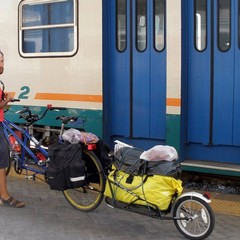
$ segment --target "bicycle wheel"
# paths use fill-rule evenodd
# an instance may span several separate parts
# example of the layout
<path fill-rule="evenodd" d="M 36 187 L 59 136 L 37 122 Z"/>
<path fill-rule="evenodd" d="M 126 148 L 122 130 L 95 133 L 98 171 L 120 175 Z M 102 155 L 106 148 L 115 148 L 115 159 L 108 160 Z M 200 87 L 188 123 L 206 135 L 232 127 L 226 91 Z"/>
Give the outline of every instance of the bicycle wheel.
<path fill-rule="evenodd" d="M 214 228 L 215 222 L 215 218 L 212 210 L 209 204 L 203 200 L 197 197 L 186 196 L 178 200 L 177 204 L 175 205 L 173 213 L 173 217 L 180 218 L 184 218 L 186 219 L 180 220 L 174 220 L 175 225 L 179 232 L 189 239 L 199 240 L 204 239 L 211 234 Z"/>
<path fill-rule="evenodd" d="M 90 151 L 84 149 L 83 152 L 83 159 L 85 160 L 86 164 L 86 181 L 84 185 L 84 186 L 78 188 L 70 189 L 63 191 L 64 196 L 69 203 L 75 208 L 81 211 L 88 212 L 93 210 L 98 207 L 102 200 L 105 187 L 105 177 L 104 175 L 102 166 L 100 162 L 94 153 Z"/>

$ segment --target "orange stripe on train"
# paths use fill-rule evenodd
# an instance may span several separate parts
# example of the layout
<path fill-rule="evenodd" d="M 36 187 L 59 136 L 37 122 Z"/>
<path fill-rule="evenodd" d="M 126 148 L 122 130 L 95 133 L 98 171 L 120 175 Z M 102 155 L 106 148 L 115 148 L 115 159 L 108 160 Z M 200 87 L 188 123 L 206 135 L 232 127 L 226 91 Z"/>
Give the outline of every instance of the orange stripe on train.
<path fill-rule="evenodd" d="M 72 94 L 54 93 L 38 93 L 35 95 L 35 99 L 38 100 L 51 100 L 70 101 L 91 102 L 102 102 L 102 96 L 100 95 L 96 95 L 78 94 Z M 181 99 L 177 98 L 167 98 L 167 103 L 166 101 L 167 106 L 173 106 L 180 107 L 181 105 Z"/>
<path fill-rule="evenodd" d="M 55 100 L 68 101 L 72 101 L 89 102 L 102 102 L 102 96 L 100 95 L 96 95 L 78 94 L 71 94 L 53 93 L 38 93 L 35 95 L 35 99 L 40 100 Z"/>
<path fill-rule="evenodd" d="M 173 106 L 180 107 L 181 105 L 181 99 L 177 98 L 167 98 L 167 100 L 166 105 L 169 106 Z"/>

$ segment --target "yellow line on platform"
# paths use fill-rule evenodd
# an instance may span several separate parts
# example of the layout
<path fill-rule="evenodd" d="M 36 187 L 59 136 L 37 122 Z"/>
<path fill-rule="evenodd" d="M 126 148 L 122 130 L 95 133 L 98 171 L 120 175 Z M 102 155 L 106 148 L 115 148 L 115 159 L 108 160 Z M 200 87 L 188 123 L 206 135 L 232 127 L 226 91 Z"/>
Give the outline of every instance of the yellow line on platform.
<path fill-rule="evenodd" d="M 240 202 L 238 201 L 233 201 L 218 199 L 210 199 L 212 200 L 211 204 L 210 204 L 214 212 L 216 212 L 226 214 L 238 216 L 240 216 Z M 239 199 L 240 201 L 240 197 L 239 195 Z"/>

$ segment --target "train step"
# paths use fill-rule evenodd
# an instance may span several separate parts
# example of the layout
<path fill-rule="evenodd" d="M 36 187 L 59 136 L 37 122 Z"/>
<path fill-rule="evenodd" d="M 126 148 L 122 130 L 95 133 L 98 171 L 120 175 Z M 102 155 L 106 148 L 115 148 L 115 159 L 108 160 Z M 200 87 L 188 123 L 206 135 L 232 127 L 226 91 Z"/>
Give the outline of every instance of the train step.
<path fill-rule="evenodd" d="M 192 160 L 186 160 L 182 162 L 181 163 L 183 171 L 190 172 L 197 172 L 213 174 L 220 175 L 231 176 L 236 177 L 240 177 L 240 165 L 236 164 L 217 162 L 206 161 Z"/>

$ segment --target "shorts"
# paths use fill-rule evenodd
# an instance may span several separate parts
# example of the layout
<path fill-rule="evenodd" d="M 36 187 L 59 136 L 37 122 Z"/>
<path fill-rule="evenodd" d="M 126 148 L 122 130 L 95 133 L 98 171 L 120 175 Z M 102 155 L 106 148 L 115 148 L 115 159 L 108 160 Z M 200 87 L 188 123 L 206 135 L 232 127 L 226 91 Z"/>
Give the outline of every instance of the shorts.
<path fill-rule="evenodd" d="M 0 169 L 3 168 L 7 168 L 9 166 L 10 156 L 8 143 L 5 137 L 3 127 L 1 122 L 0 124 Z"/>

